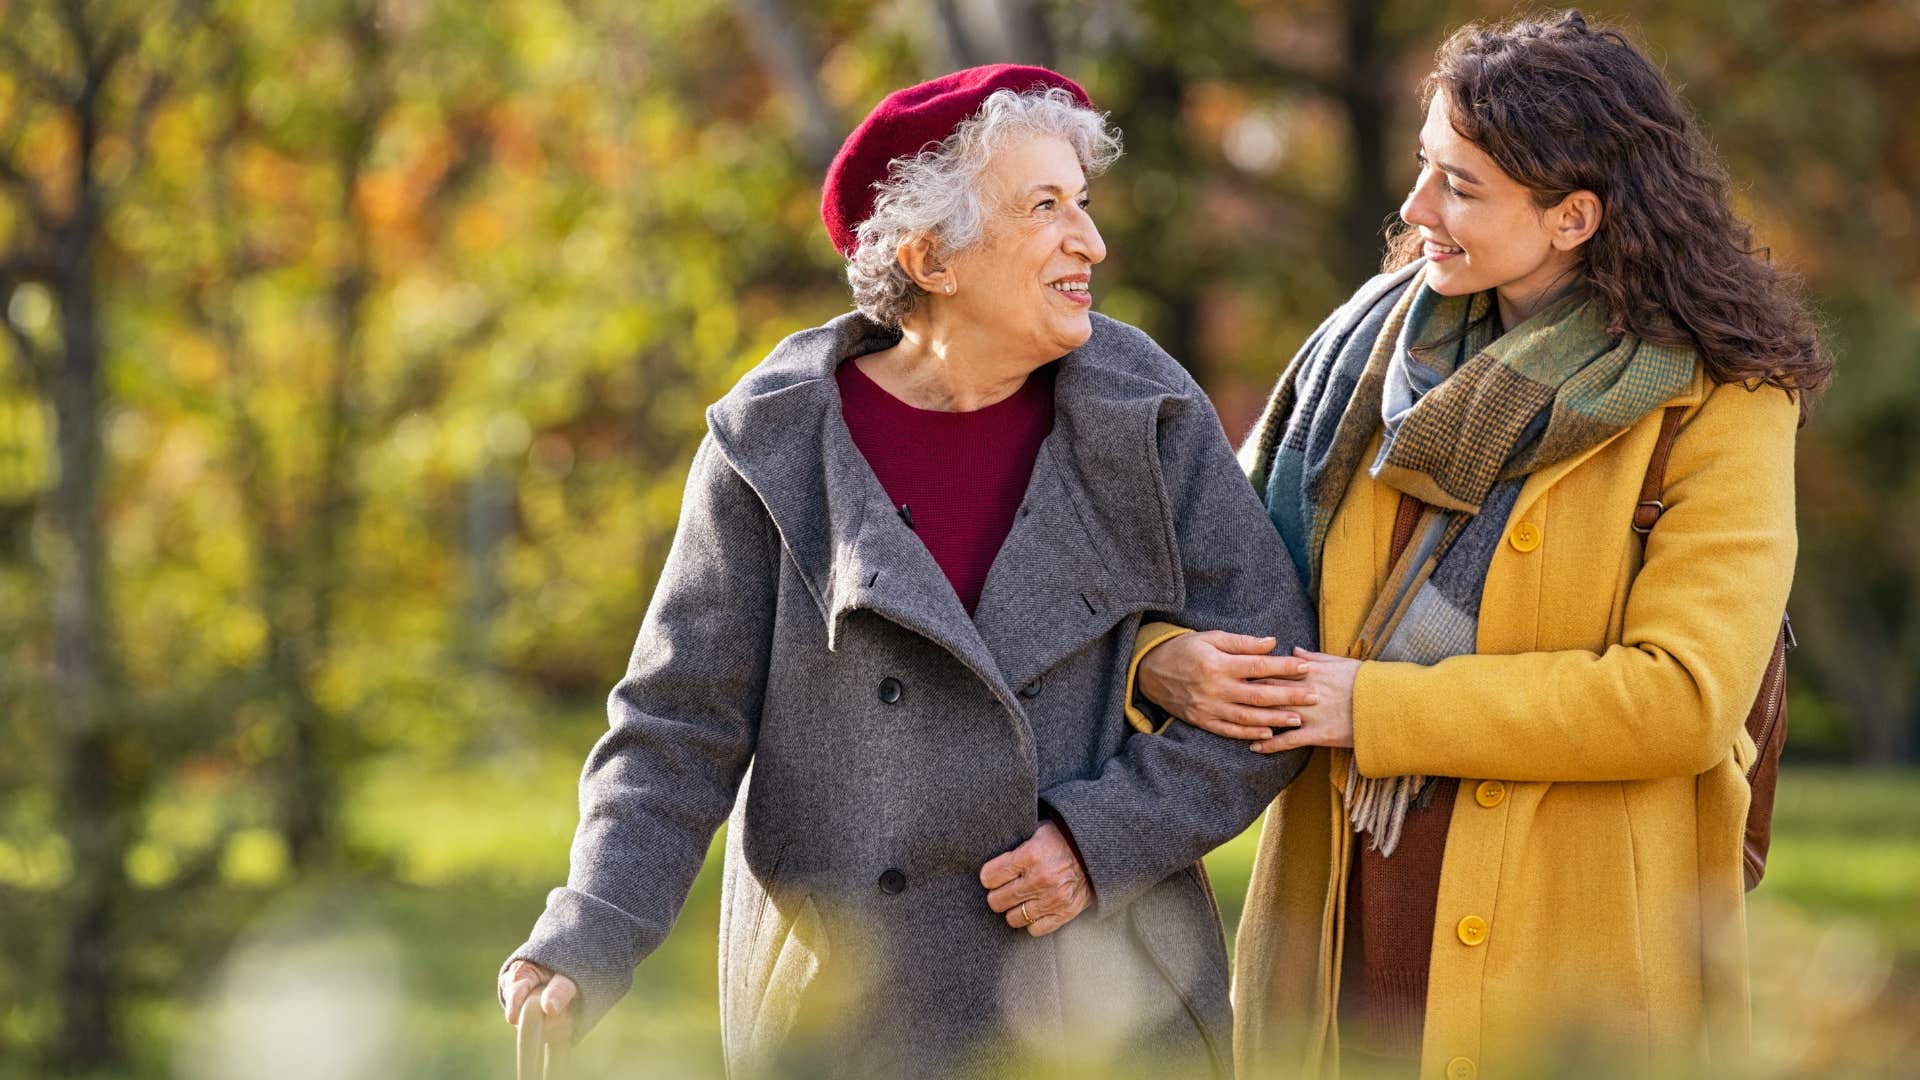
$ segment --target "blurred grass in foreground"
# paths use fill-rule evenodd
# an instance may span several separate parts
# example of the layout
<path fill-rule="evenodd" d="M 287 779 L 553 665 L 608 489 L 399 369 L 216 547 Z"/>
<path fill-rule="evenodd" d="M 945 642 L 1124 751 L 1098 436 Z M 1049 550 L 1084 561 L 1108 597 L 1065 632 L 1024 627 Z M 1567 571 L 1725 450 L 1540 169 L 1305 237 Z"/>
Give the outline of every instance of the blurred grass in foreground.
<path fill-rule="evenodd" d="M 352 796 L 350 826 L 360 846 L 391 856 L 394 879 L 296 890 L 259 911 L 196 1002 L 152 1001 L 134 1017 L 142 1073 L 218 1077 L 254 1075 L 270 1059 L 278 1080 L 310 1076 L 511 1077 L 510 1038 L 490 989 L 497 966 L 538 916 L 547 889 L 564 881 L 581 754 L 518 750 L 468 764 L 431 766 L 396 758 L 372 767 Z M 1920 775 L 1790 768 L 1783 775 L 1769 876 L 1750 904 L 1756 1044 L 1769 1074 L 1890 1072 L 1920 1051 L 1912 1020 L 1920 1008 Z M 716 847 L 672 936 L 638 971 L 634 990 L 575 1053 L 575 1076 L 720 1075 L 716 981 L 718 864 Z M 1256 837 L 1251 831 L 1207 860 L 1230 929 L 1237 924 Z"/>

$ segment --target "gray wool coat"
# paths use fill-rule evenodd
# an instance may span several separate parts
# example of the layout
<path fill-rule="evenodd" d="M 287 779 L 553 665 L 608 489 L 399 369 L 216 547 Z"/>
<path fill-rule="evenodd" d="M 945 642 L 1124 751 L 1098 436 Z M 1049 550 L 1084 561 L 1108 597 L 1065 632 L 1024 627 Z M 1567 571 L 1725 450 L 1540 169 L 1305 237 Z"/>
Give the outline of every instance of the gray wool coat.
<path fill-rule="evenodd" d="M 1132 644 L 1144 616 L 1279 638 L 1280 648 L 1313 643 L 1314 622 L 1287 552 L 1238 466 L 1210 403 L 1188 374 L 1141 331 L 1095 314 L 1091 339 L 1059 363 L 1055 421 L 973 617 L 888 498 L 848 435 L 834 374 L 837 363 L 895 340 L 859 314 L 790 336 L 708 412 L 709 433 L 694 455 L 677 534 L 624 676 L 609 696 L 609 727 L 585 761 L 567 886 L 553 889 L 528 941 L 512 954 L 569 975 L 580 986 L 575 1038 L 596 1025 L 671 927 L 718 826 L 728 818 L 720 940 L 722 1047 L 730 1071 L 904 1076 L 996 1074 L 1083 1064 L 1199 1075 L 1231 1073 L 1229 981 L 1221 924 L 1199 857 L 1244 829 L 1303 765 L 1306 751 L 1269 756 L 1180 723 L 1156 737 L 1133 732 L 1122 709 Z M 1094 890 L 1095 905 L 1056 934 L 1034 939 L 989 910 L 978 876 L 983 863 L 1028 839 L 1049 810 L 1073 836 Z"/>

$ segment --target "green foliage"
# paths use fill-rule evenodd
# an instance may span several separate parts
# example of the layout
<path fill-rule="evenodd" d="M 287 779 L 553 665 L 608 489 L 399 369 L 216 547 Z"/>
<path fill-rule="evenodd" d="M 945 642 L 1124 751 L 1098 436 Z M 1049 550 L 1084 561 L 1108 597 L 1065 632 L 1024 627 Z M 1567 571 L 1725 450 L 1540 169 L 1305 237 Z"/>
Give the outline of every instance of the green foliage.
<path fill-rule="evenodd" d="M 62 816 L 73 791 L 109 784 L 125 801 L 102 860 L 122 900 L 113 941 L 136 1069 L 165 1072 L 223 957 L 292 955 L 290 941 L 360 927 L 365 955 L 399 957 L 421 1075 L 471 1075 L 499 1055 L 484 985 L 563 869 L 573 781 L 664 559 L 704 408 L 784 335 L 844 310 L 846 288 L 816 215 L 823 154 L 885 92 L 951 66 L 1020 53 L 1078 75 L 1125 132 L 1128 153 L 1093 192 L 1111 258 L 1101 272 L 1100 309 L 1149 330 L 1203 379 L 1237 437 L 1295 346 L 1374 265 L 1379 224 L 1411 177 L 1416 84 L 1443 33 L 1466 19 L 1506 16 L 1507 3 L 980 5 L 965 34 L 923 5 L 582 0 L 138 4 L 0 0 L 0 601 L 0 948 L 0 1050 L 51 1044 L 67 890 L 92 865 Z M 1595 15 L 1625 16 L 1687 93 L 1730 166 L 1739 206 L 1780 263 L 1803 272 L 1841 355 L 1840 380 L 1801 439 L 1802 564 L 1794 600 L 1793 752 L 1910 761 L 1920 718 L 1919 426 L 1920 215 L 1920 41 L 1902 4 L 1631 3 Z M 1914 894 L 1909 780 L 1786 786 L 1793 819 L 1754 925 L 1803 945 L 1828 916 L 1865 931 L 1911 997 L 1918 942 L 1894 923 Z M 76 556 L 54 498 L 64 490 L 47 361 L 65 356 L 84 295 L 103 348 L 97 432 L 104 465 L 94 517 L 102 531 L 111 750 L 103 775 L 73 775 L 73 703 L 55 656 L 57 570 Z M 700 1072 L 712 1067 L 711 874 L 639 996 L 680 1041 L 624 1025 L 588 1055 L 593 1069 L 645 1052 Z M 74 96 L 85 42 L 124 44 L 83 174 Z M 51 231 L 90 176 L 100 216 L 92 233 Z M 1223 905 L 1240 903 L 1246 841 L 1212 860 Z M 990 9 L 1035 21 L 982 37 Z M 60 259 L 85 266 L 83 290 L 57 272 Z"/>

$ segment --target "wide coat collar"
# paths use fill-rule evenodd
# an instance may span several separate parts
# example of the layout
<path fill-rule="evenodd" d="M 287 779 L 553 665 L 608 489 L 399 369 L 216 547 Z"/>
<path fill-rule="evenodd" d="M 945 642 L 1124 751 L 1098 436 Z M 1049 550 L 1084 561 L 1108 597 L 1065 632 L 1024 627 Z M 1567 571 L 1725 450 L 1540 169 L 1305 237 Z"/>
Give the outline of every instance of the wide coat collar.
<path fill-rule="evenodd" d="M 928 550 L 900 517 L 855 444 L 843 419 L 835 369 L 845 359 L 888 346 L 898 337 L 855 312 L 786 338 L 706 414 L 719 450 L 761 498 L 826 625 L 829 650 L 837 646 L 848 613 L 865 609 L 937 642 L 963 662 L 1017 712 L 1012 693 L 1134 611 L 1179 612 L 1185 594 L 1156 451 L 1157 419 L 1163 404 L 1180 390 L 1152 376 L 1158 347 L 1138 331 L 1095 314 L 1091 340 L 1061 360 L 1055 386 L 1055 424 L 1039 451 L 1027 491 L 971 619 Z"/>

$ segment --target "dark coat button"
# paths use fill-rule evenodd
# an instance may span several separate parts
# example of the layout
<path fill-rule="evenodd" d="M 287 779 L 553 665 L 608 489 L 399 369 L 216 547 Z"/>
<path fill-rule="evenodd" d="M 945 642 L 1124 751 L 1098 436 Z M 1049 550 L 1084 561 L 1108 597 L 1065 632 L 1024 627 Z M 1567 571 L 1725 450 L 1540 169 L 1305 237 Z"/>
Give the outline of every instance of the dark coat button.
<path fill-rule="evenodd" d="M 887 677 L 880 683 L 878 693 L 879 699 L 884 703 L 892 705 L 899 702 L 903 695 L 903 685 L 897 678 Z"/>
<path fill-rule="evenodd" d="M 1031 699 L 1038 696 L 1041 691 L 1041 679 L 1037 677 L 1021 688 L 1019 691 L 1020 696 Z"/>
<path fill-rule="evenodd" d="M 880 875 L 878 882 L 878 886 L 881 892 L 888 895 L 896 895 L 906 890 L 907 882 L 904 872 L 896 868 L 889 868 Z"/>

